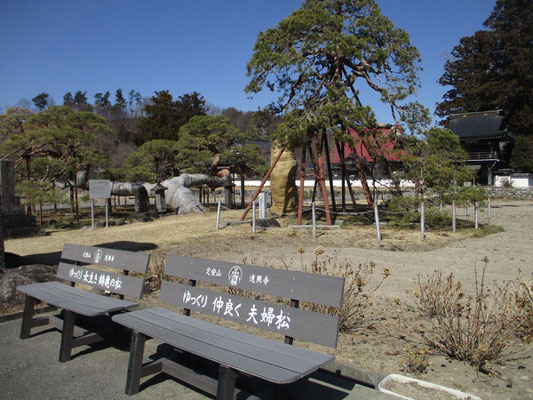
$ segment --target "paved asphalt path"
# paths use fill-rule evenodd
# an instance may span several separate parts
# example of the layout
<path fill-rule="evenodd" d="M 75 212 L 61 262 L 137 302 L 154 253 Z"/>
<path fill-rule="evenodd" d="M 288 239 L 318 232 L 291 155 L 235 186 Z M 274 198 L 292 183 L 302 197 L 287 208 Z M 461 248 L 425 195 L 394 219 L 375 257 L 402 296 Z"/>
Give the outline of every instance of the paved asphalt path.
<path fill-rule="evenodd" d="M 62 364 L 58 360 L 60 337 L 59 331 L 45 327 L 34 329 L 35 334 L 25 341 L 19 338 L 21 319 L 9 321 L 0 323 L 0 396 L 1 400 L 16 399 L 33 400 L 92 399 L 122 399 L 139 400 L 178 399 L 187 400 L 212 398 L 193 388 L 186 387 L 174 379 L 164 374 L 142 380 L 141 391 L 136 395 L 129 397 L 124 392 L 127 366 L 129 354 L 127 346 L 119 347 L 86 346 L 75 349 L 73 360 Z M 289 389 L 292 399 L 307 399 L 350 400 L 354 399 L 385 400 L 394 398 L 369 388 L 330 376 L 338 386 L 333 387 L 324 381 L 325 374 L 317 374 L 317 378 L 300 382 Z M 155 350 L 158 343 L 149 340 L 146 346 L 148 354 Z M 250 397 L 239 396 L 239 400 Z"/>

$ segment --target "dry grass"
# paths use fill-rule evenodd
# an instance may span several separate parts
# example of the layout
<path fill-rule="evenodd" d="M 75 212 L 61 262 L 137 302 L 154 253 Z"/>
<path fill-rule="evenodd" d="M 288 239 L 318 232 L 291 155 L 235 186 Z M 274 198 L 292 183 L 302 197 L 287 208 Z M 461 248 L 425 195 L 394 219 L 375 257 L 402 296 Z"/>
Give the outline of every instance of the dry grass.
<path fill-rule="evenodd" d="M 336 256 L 322 256 L 325 250 L 320 246 L 314 249 L 315 260 L 309 266 L 305 265 L 302 257 L 301 260 L 301 269 L 305 271 L 323 275 L 341 277 L 345 279 L 343 301 L 340 309 L 313 304 L 307 305 L 308 308 L 315 311 L 339 316 L 339 330 L 342 332 L 353 332 L 359 329 L 364 328 L 371 322 L 373 313 L 369 312 L 373 304 L 374 299 L 373 295 L 381 286 L 383 282 L 390 274 L 389 270 L 385 268 L 380 276 L 376 277 L 376 264 L 372 261 L 368 263 L 355 265 L 347 260 L 338 260 Z M 301 257 L 305 250 L 301 245 L 298 251 Z"/>
<path fill-rule="evenodd" d="M 531 278 L 527 280 L 519 269 L 518 276 L 511 284 L 515 292 L 516 300 L 519 307 L 523 309 L 524 315 L 524 319 L 519 329 L 518 334 L 525 342 L 530 343 L 533 341 L 533 273 Z"/>
<path fill-rule="evenodd" d="M 106 228 L 69 230 L 53 232 L 45 237 L 37 237 L 6 240 L 5 245 L 5 250 L 20 255 L 25 255 L 61 251 L 64 243 L 69 243 L 89 245 L 118 242 L 153 243 L 160 248 L 164 248 L 181 243 L 188 240 L 201 238 L 207 234 L 216 234 L 215 225 L 216 213 L 205 213 L 182 216 L 171 216 L 144 223 L 140 222 L 119 226 L 115 226 Z"/>
<path fill-rule="evenodd" d="M 513 341 L 517 333 L 528 319 L 527 311 L 517 294 L 516 287 L 512 282 L 506 282 L 502 285 L 495 284 L 490 288 L 485 281 L 485 270 L 489 259 L 485 258 L 485 264 L 479 274 L 476 268 L 474 273 L 475 285 L 475 292 L 470 294 L 463 291 L 461 283 L 450 274 L 445 278 L 440 270 L 423 280 L 419 276 L 416 293 L 419 309 L 425 317 L 421 324 L 420 334 L 428 346 L 452 358 L 468 362 L 478 370 L 484 370 L 488 362 L 498 363 L 508 355 Z"/>

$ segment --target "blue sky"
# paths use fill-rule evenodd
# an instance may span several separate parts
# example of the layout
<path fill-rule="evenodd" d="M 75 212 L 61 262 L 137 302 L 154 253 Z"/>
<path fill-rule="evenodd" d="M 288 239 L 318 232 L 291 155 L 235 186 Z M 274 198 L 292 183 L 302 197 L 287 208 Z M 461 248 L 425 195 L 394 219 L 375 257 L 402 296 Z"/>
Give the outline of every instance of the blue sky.
<path fill-rule="evenodd" d="M 251 56 L 258 33 L 272 27 L 300 6 L 301 0 L 172 0 L 115 0 L 111 1 L 93 0 L 0 0 L 0 111 L 24 99 L 30 99 L 42 92 L 48 92 L 59 105 L 66 91 L 86 90 L 91 103 L 95 93 L 109 91 L 113 94 L 119 87 L 127 94 L 132 88 L 148 98 L 160 90 L 169 90 L 174 97 L 195 91 L 203 95 L 208 103 L 224 108 L 232 106 L 242 110 L 254 110 L 269 103 L 273 98 L 267 90 L 251 98 L 243 90 L 249 79 L 246 75 L 246 65 Z M 445 61 L 460 38 L 483 28 L 482 24 L 494 7 L 495 0 L 377 0 L 384 15 L 409 33 L 412 42 L 422 55 L 421 89 L 416 99 L 433 112 L 446 90 L 436 82 L 442 74 Z M 388 108 L 383 106 L 377 97 L 367 99 L 366 103 L 373 107 L 380 122 L 392 122 Z"/>

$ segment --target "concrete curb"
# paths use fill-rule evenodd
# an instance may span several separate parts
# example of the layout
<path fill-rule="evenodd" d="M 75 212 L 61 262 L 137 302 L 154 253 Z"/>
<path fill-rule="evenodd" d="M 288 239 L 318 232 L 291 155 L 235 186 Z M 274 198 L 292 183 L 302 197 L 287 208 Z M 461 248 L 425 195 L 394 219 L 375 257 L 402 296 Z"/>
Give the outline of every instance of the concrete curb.
<path fill-rule="evenodd" d="M 342 361 L 335 360 L 320 369 L 329 373 L 355 381 L 357 383 L 378 390 L 378 384 L 388 375 L 386 374 L 364 369 L 354 365 L 341 362 Z"/>

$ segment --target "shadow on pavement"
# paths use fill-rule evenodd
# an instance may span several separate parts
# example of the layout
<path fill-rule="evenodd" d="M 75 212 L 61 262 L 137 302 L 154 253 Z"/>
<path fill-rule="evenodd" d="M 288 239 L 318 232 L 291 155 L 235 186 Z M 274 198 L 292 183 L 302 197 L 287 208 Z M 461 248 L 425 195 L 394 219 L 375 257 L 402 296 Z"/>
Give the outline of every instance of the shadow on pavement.
<path fill-rule="evenodd" d="M 20 256 L 16 254 L 6 252 L 6 268 L 16 268 L 20 266 L 40 264 L 43 265 L 58 265 L 60 260 L 61 251 L 56 252 L 33 254 L 25 256 Z M 153 250 L 159 247 L 153 243 L 125 241 L 115 241 L 113 242 L 105 243 L 94 245 L 94 247 L 99 247 L 120 250 L 139 252 Z"/>

